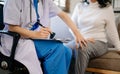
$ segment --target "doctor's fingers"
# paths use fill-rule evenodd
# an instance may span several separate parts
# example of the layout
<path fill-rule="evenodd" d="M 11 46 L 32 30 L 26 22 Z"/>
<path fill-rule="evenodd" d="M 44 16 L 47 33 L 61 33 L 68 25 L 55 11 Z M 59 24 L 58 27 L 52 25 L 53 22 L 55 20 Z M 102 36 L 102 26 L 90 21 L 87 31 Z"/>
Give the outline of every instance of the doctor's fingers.
<path fill-rule="evenodd" d="M 49 35 L 51 33 L 49 31 L 45 30 L 42 30 L 38 31 L 39 34 L 44 35 Z"/>
<path fill-rule="evenodd" d="M 79 48 L 79 46 L 82 50 L 83 47 L 87 47 L 87 42 L 83 37 L 82 39 L 78 39 L 76 42 L 77 48 Z"/>
<path fill-rule="evenodd" d="M 87 40 L 82 36 L 78 38 L 78 43 L 80 43 L 84 46 L 86 47 L 87 45 Z"/>
<path fill-rule="evenodd" d="M 41 31 L 37 31 L 37 36 L 40 38 L 46 38 L 51 34 L 49 32 L 44 30 L 39 30 Z"/>
<path fill-rule="evenodd" d="M 51 34 L 48 32 L 47 33 L 42 31 L 43 32 L 38 32 L 39 34 L 38 33 L 39 38 L 49 38 L 47 37 Z"/>
<path fill-rule="evenodd" d="M 41 28 L 40 31 L 48 31 L 50 34 L 52 32 L 50 28 L 48 27 L 44 27 L 46 28 Z"/>

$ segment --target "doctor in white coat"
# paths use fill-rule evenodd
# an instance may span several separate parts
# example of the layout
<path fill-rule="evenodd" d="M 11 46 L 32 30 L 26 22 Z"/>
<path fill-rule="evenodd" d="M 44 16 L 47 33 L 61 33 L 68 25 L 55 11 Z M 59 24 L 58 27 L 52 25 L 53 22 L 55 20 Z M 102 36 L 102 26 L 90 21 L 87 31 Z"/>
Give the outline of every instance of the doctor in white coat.
<path fill-rule="evenodd" d="M 49 35 L 51 31 L 49 27 L 50 27 L 50 17 L 52 17 L 58 15 L 71 29 L 75 35 L 76 41 L 76 43 L 80 43 L 80 46 L 86 45 L 86 41 L 82 36 L 77 29 L 77 28 L 71 20 L 67 15 L 66 13 L 62 11 L 54 4 L 52 0 L 43 0 L 41 3 L 41 0 L 39 0 L 38 5 L 38 13 L 40 17 L 40 23 L 47 27 L 46 28 L 42 28 L 38 27 L 35 31 L 31 31 L 30 29 L 32 24 L 33 25 L 35 23 L 37 18 L 35 9 L 34 4 L 34 0 L 6 0 L 4 8 L 4 16 L 5 30 L 8 30 L 19 33 L 22 36 L 20 40 L 19 41 L 18 46 L 16 52 L 15 59 L 19 61 L 25 65 L 28 69 L 30 73 L 31 74 L 41 74 L 43 73 L 40 66 L 40 61 L 38 59 L 38 55 L 37 57 L 36 52 L 34 44 L 32 40 L 27 39 L 25 38 L 38 39 L 44 39 L 48 38 Z M 2 49 L 0 50 L 3 54 L 8 55 L 10 55 L 10 51 L 12 51 L 8 48 L 11 48 L 12 38 L 10 36 L 6 35 L 2 35 L 1 44 L 2 42 Z M 68 59 L 67 57 L 69 57 L 69 61 L 68 61 L 66 65 L 69 67 L 71 53 L 71 50 L 69 49 L 64 49 L 69 51 L 67 52 L 70 56 L 67 56 L 65 60 L 64 58 L 64 62 L 67 58 Z M 67 71 L 63 72 L 65 73 L 60 73 L 63 74 L 67 74 Z M 51 72 L 47 74 L 55 74 Z M 59 59 L 58 57 L 57 59 Z M 60 70 L 59 68 L 58 70 Z M 56 74 L 58 74 L 57 72 Z M 3 49 L 5 50 L 2 50 Z"/>

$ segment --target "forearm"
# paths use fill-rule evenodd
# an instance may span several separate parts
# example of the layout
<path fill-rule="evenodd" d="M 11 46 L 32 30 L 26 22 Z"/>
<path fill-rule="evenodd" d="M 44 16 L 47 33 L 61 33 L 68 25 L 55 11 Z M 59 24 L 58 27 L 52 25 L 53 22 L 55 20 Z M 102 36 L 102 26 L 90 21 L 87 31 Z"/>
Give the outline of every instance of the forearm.
<path fill-rule="evenodd" d="M 38 37 L 35 36 L 35 32 L 33 31 L 28 30 L 24 28 L 18 27 L 20 26 L 13 25 L 9 25 L 9 31 L 12 31 L 20 34 L 22 37 L 27 38 L 32 38 L 33 39 Z"/>
<path fill-rule="evenodd" d="M 61 12 L 61 13 L 57 15 L 69 26 L 75 35 L 77 35 L 78 31 L 79 32 L 76 26 L 73 22 L 68 15 L 69 14 L 64 13 L 66 12 Z"/>
<path fill-rule="evenodd" d="M 72 21 L 68 15 L 64 12 L 62 12 L 57 15 L 70 27 L 75 36 L 76 42 L 76 47 L 78 48 L 80 44 L 81 49 L 82 48 L 84 47 L 82 46 L 87 46 L 87 42 L 84 38 L 80 33 L 78 29 L 77 28 L 77 27 Z"/>

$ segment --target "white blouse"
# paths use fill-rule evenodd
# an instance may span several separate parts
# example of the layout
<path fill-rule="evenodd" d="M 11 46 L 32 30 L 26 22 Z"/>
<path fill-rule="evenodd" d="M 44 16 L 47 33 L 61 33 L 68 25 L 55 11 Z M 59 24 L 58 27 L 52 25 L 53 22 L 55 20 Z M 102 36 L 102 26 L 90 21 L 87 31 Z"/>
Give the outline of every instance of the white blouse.
<path fill-rule="evenodd" d="M 120 50 L 120 41 L 118 35 L 118 34 L 115 23 L 115 19 L 113 11 L 112 6 L 107 7 L 103 8 L 100 8 L 98 2 L 94 2 L 96 3 L 91 3 L 88 5 L 82 3 L 78 3 L 76 6 L 72 16 L 72 19 L 75 23 L 79 29 L 80 33 L 86 38 L 95 38 L 93 39 L 105 42 L 108 42 L 107 37 L 109 38 L 111 42 L 116 48 Z"/>

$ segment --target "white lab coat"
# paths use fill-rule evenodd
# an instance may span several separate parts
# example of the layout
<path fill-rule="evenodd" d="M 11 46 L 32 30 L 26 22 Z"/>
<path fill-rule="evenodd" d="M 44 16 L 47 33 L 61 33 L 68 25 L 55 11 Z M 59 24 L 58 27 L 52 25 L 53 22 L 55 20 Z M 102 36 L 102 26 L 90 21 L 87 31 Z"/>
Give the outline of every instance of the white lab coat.
<path fill-rule="evenodd" d="M 7 24 L 19 25 L 24 28 L 28 29 L 29 28 L 30 18 L 30 0 L 6 0 L 4 8 L 4 19 L 5 25 L 6 23 L 5 29 L 8 29 Z M 36 54 L 35 48 L 32 40 L 20 39 L 17 47 L 16 52 L 15 59 L 19 61 L 25 65 L 28 69 L 30 73 L 31 74 L 43 74 L 40 66 L 40 63 Z M 61 10 L 51 1 L 53 0 L 43 0 L 43 4 L 39 3 L 38 10 L 40 16 L 40 20 L 43 25 L 46 26 L 50 26 L 50 17 L 57 15 Z M 9 56 L 11 51 L 10 49 L 12 45 L 12 37 L 6 35 L 2 35 L 1 44 L 2 42 L 2 48 L 0 50 L 2 53 L 8 56 Z M 36 13 L 34 8 L 33 1 L 32 2 L 32 23 L 34 23 L 35 22 L 37 18 L 36 17 Z"/>

